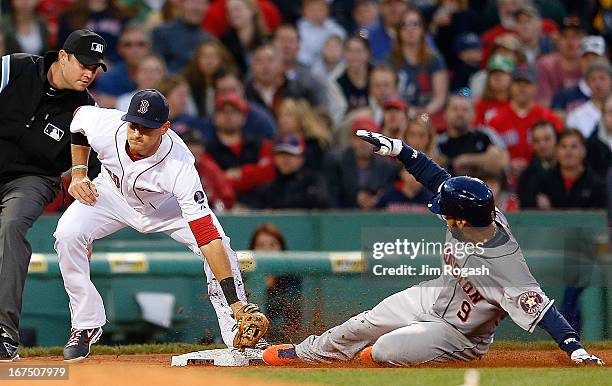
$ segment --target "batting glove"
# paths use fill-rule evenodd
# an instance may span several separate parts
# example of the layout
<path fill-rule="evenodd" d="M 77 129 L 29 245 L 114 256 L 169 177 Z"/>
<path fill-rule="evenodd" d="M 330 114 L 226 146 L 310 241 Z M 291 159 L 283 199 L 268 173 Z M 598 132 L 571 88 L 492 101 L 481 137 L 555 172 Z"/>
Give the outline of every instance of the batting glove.
<path fill-rule="evenodd" d="M 384 156 L 398 156 L 404 146 L 402 140 L 398 139 L 391 138 L 384 135 L 366 130 L 361 129 L 356 131 L 356 135 L 363 140 L 375 146 L 374 147 L 373 151 L 377 154 Z"/>
<path fill-rule="evenodd" d="M 601 366 L 606 363 L 596 356 L 588 353 L 585 349 L 579 349 L 574 351 L 573 351 L 570 357 L 576 364 L 583 365 L 597 365 Z"/>

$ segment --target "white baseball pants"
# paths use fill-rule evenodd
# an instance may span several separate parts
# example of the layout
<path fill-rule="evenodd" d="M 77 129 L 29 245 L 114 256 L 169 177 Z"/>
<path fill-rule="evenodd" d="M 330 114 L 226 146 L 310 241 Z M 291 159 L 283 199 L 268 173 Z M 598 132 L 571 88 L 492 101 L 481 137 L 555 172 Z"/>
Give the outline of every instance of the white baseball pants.
<path fill-rule="evenodd" d="M 55 244 L 65 288 L 69 296 L 72 328 L 87 329 L 103 326 L 106 322 L 106 316 L 102 298 L 90 278 L 90 269 L 88 255 L 88 246 L 95 240 L 102 238 L 128 226 L 142 233 L 164 232 L 175 240 L 189 248 L 201 257 L 201 253 L 187 222 L 182 218 L 180 209 L 176 200 L 170 198 L 152 215 L 144 215 L 136 211 L 127 204 L 121 195 L 105 180 L 99 177 L 94 180 L 99 196 L 94 206 L 85 205 L 75 200 L 60 218 L 54 235 L 56 240 Z M 235 334 L 232 330 L 236 322 L 232 316 L 231 308 L 227 303 L 219 284 L 205 259 L 204 268 L 207 280 L 208 294 L 216 312 L 223 340 L 226 345 L 231 346 Z M 214 223 L 218 229 L 230 260 L 237 292 L 239 299 L 246 302 L 246 297 L 236 254 L 230 247 L 230 240 L 224 233 L 216 217 L 212 214 Z"/>

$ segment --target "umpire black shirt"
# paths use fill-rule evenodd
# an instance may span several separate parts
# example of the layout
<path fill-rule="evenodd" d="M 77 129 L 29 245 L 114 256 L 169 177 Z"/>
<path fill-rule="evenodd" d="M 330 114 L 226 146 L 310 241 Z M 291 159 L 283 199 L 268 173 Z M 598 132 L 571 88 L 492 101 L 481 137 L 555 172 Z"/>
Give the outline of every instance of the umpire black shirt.
<path fill-rule="evenodd" d="M 47 74 L 52 63 L 58 60 L 58 51 L 50 51 L 44 57 L 20 53 L 1 57 L 0 65 L 0 181 L 26 175 L 35 175 L 58 176 L 71 167 L 71 154 L 70 149 L 71 137 L 69 128 L 76 108 L 83 105 L 95 105 L 94 100 L 87 91 L 63 90 L 55 90 L 49 84 Z"/>

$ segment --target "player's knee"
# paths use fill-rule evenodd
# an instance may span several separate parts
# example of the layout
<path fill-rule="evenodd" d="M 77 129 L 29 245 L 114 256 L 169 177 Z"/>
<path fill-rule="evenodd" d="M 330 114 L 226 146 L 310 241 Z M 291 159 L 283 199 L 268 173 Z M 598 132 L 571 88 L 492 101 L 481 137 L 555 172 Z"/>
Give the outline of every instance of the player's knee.
<path fill-rule="evenodd" d="M 365 317 L 365 312 L 364 312 L 353 317 L 345 324 L 347 332 L 345 335 L 350 335 L 348 336 L 355 337 L 364 338 L 371 335 L 373 331 L 371 331 L 374 327 L 370 321 Z"/>
<path fill-rule="evenodd" d="M 387 335 L 383 335 L 375 342 L 372 348 L 372 357 L 375 362 L 388 362 L 392 356 L 393 351 L 394 349 L 394 345 L 391 339 Z"/>
<path fill-rule="evenodd" d="M 56 240 L 56 244 L 60 243 L 85 242 L 85 236 L 81 228 L 77 222 L 73 221 L 62 221 L 65 219 L 61 218 L 54 233 L 54 236 Z"/>
<path fill-rule="evenodd" d="M 388 334 L 380 337 L 374 344 L 372 348 L 372 359 L 376 362 L 381 363 L 385 363 L 398 366 L 408 365 L 415 362 L 406 351 L 405 342 L 402 342 L 392 335 Z"/>

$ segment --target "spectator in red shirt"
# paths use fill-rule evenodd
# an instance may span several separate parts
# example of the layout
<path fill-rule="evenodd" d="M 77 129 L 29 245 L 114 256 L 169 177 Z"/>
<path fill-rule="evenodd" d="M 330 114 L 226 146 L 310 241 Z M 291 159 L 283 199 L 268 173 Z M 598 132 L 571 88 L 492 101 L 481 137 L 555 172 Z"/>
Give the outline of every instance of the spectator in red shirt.
<path fill-rule="evenodd" d="M 550 53 L 539 58 L 536 65 L 538 73 L 538 99 L 543 106 L 549 107 L 555 93 L 563 88 L 576 86 L 582 75 L 580 63 L 580 46 L 585 34 L 578 18 L 573 17 L 569 17 L 564 19 L 557 44 L 558 48 L 558 52 Z"/>
<path fill-rule="evenodd" d="M 487 67 L 488 73 L 482 98 L 476 103 L 475 108 L 476 116 L 474 126 L 486 126 L 501 107 L 505 106 L 509 103 L 510 95 L 510 89 L 512 82 L 512 75 L 515 69 L 515 63 L 511 58 L 500 55 L 493 55 L 489 61 Z"/>
<path fill-rule="evenodd" d="M 217 36 L 221 36 L 228 28 L 227 4 L 228 0 L 218 0 L 216 1 L 212 1 L 205 16 L 202 21 L 202 26 L 204 29 Z M 257 0 L 256 3 L 260 9 L 262 15 L 268 30 L 273 32 L 282 22 L 282 17 L 276 6 L 270 0 Z"/>
<path fill-rule="evenodd" d="M 533 70 L 525 67 L 521 67 L 515 71 L 511 88 L 509 105 L 500 108 L 497 114 L 490 121 L 489 126 L 495 130 L 506 144 L 511 157 L 512 176 L 518 176 L 530 161 L 532 154 L 532 147 L 528 134 L 531 127 L 540 120 L 549 120 L 559 132 L 563 126 L 558 117 L 550 110 L 536 103 L 537 85 L 536 87 L 537 77 Z"/>
<path fill-rule="evenodd" d="M 248 111 L 248 104 L 239 95 L 231 94 L 217 97 L 213 119 L 215 134 L 206 144 L 206 149 L 209 155 L 214 159 L 224 172 L 237 194 L 237 201 L 248 206 L 254 198 L 254 190 L 258 187 L 273 180 L 275 175 L 271 142 L 247 136 L 243 132 Z"/>

